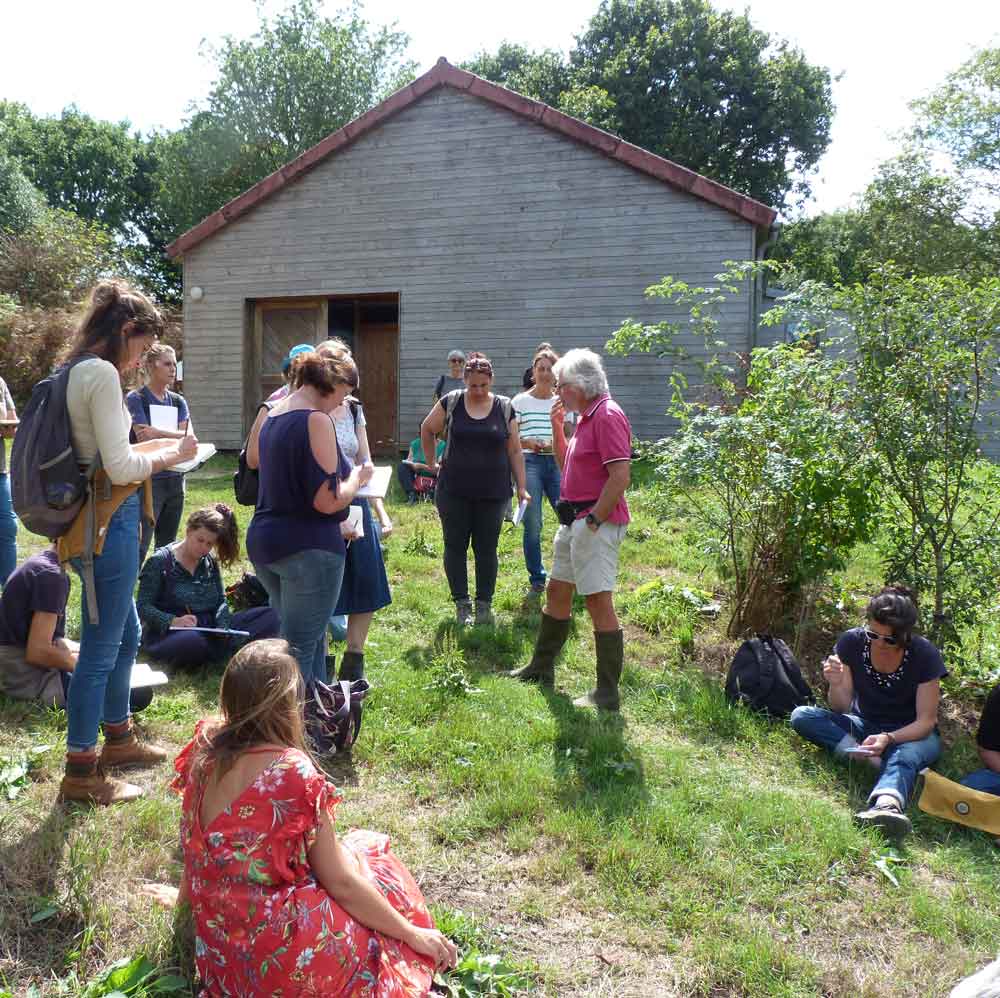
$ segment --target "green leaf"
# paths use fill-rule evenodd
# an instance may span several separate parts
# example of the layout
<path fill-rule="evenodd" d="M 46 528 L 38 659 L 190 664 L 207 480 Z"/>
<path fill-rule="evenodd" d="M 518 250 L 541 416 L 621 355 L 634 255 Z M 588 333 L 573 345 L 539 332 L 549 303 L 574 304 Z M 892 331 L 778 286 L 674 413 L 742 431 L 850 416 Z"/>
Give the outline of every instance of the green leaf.
<path fill-rule="evenodd" d="M 51 904 L 44 907 L 32 915 L 30 919 L 30 924 L 38 924 L 51 918 L 57 914 L 59 910 L 57 906 Z"/>

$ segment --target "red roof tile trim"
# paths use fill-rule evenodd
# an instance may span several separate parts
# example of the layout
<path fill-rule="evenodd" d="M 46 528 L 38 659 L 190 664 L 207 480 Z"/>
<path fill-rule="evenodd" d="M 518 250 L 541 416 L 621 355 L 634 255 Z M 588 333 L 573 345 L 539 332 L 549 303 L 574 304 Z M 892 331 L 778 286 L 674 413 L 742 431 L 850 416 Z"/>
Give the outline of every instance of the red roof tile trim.
<path fill-rule="evenodd" d="M 776 219 L 776 212 L 765 205 L 675 163 L 645 150 L 538 101 L 531 99 L 455 67 L 442 58 L 431 70 L 375 107 L 330 135 L 187 231 L 167 247 L 167 254 L 174 259 L 191 249 L 277 191 L 295 181 L 327 157 L 350 144 L 388 118 L 414 103 L 431 90 L 444 86 L 464 91 L 542 125 L 621 163 L 733 213 L 752 224 L 769 227 Z"/>

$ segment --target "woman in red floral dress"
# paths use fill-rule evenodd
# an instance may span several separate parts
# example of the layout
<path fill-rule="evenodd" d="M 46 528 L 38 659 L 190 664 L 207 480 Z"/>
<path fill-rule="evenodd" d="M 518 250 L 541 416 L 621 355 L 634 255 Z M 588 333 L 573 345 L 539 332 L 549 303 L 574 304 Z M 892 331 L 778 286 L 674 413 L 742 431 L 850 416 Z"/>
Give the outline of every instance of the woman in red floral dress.
<path fill-rule="evenodd" d="M 300 708 L 300 672 L 284 641 L 274 639 L 250 643 L 233 657 L 221 681 L 222 723 L 200 722 L 193 739 L 177 758 L 173 788 L 183 795 L 181 834 L 185 868 L 180 888 L 150 891 L 166 901 L 189 901 L 195 925 L 195 955 L 202 998 L 319 998 L 414 998 L 428 994 L 435 970 L 455 966 L 456 946 L 435 929 L 420 891 L 407 869 L 390 851 L 387 835 L 354 830 L 339 841 L 333 829 L 334 806 L 342 800 L 305 749 Z"/>

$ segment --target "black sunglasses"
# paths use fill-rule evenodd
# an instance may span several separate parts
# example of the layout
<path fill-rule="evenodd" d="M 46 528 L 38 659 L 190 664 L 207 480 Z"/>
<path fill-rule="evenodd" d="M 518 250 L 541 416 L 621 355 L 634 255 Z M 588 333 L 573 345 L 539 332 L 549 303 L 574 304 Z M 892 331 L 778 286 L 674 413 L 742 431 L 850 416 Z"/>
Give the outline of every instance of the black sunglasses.
<path fill-rule="evenodd" d="M 900 643 L 899 639 L 893 636 L 889 635 L 888 636 L 880 634 L 866 627 L 864 630 L 867 638 L 872 641 L 876 641 L 880 640 L 890 646 L 895 646 Z"/>

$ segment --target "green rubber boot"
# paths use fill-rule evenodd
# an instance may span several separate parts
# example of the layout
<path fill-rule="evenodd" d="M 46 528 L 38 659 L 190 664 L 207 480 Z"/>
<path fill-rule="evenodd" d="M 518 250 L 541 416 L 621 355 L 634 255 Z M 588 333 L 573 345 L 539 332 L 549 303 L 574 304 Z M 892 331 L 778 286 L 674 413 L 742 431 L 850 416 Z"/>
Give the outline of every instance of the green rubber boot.
<path fill-rule="evenodd" d="M 597 687 L 589 693 L 574 700 L 574 707 L 594 707 L 609 711 L 618 711 L 620 707 L 619 684 L 623 668 L 624 651 L 623 638 L 623 631 L 620 629 L 613 632 L 595 632 L 595 643 L 597 655 Z"/>
<path fill-rule="evenodd" d="M 547 688 L 554 687 L 554 670 L 555 660 L 565 644 L 569 634 L 570 620 L 558 620 L 543 612 L 541 616 L 541 622 L 532 659 L 529 664 L 508 673 L 508 677 L 527 682 L 535 682 Z"/>
<path fill-rule="evenodd" d="M 364 678 L 364 654 L 359 652 L 345 651 L 342 657 L 338 673 L 338 679 L 352 682 Z"/>

